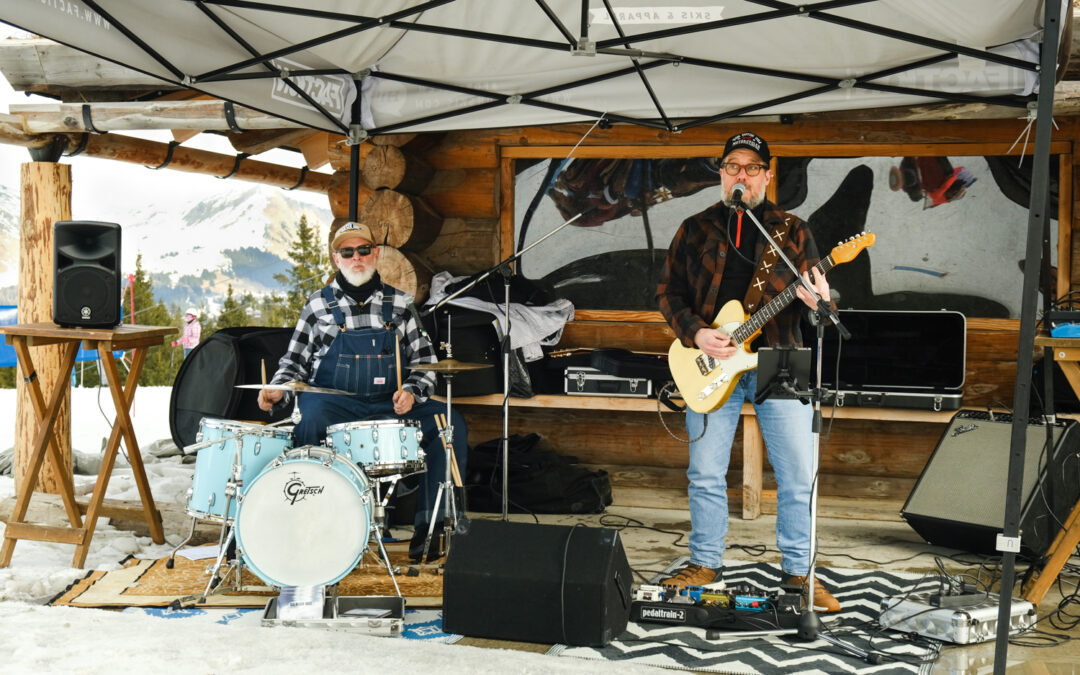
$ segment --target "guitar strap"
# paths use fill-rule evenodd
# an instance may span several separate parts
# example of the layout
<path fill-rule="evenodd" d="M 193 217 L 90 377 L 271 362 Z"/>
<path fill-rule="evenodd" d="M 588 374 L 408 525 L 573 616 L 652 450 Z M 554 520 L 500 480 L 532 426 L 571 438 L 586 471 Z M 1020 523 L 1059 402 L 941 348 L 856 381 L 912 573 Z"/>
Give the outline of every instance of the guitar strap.
<path fill-rule="evenodd" d="M 766 244 L 766 248 L 761 257 L 754 275 L 743 301 L 743 305 L 747 313 L 752 313 L 756 310 L 779 258 L 776 250 L 773 246 Z M 771 237 L 777 246 L 783 246 L 790 232 L 792 220 L 791 215 L 786 215 L 782 222 L 776 223 L 772 230 Z"/>

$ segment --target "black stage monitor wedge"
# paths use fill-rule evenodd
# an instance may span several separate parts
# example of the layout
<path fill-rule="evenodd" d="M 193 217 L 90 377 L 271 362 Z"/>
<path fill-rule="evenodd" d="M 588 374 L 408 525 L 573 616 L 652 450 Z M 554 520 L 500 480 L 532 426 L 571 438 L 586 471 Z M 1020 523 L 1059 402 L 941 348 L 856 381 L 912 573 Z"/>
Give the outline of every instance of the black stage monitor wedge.
<path fill-rule="evenodd" d="M 929 543 L 977 553 L 996 555 L 996 535 L 1003 530 L 1011 437 L 1012 415 L 962 409 L 954 416 L 914 487 L 900 514 Z M 1052 444 L 1047 448 L 1047 426 L 1034 418 L 1027 421 L 1020 519 L 1021 551 L 1024 555 L 1043 557 L 1080 497 L 1080 426 L 1073 419 L 1050 424 Z"/>
<path fill-rule="evenodd" d="M 121 272 L 121 229 L 118 224 L 89 221 L 59 221 L 54 224 L 54 260 L 53 321 L 61 326 L 72 327 L 113 327 L 120 323 Z"/>
<path fill-rule="evenodd" d="M 465 531 L 454 535 L 446 562 L 443 601 L 444 628 L 447 632 L 486 638 L 582 646 L 603 646 L 625 630 L 631 605 L 632 574 L 618 532 L 612 529 L 529 524 L 475 519 L 464 526 Z"/>

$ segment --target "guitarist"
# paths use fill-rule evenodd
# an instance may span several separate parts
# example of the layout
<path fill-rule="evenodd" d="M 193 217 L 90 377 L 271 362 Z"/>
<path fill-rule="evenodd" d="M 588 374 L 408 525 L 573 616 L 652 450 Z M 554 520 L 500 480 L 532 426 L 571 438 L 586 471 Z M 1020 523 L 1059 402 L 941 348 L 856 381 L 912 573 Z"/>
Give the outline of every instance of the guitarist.
<path fill-rule="evenodd" d="M 710 324 L 726 301 L 739 300 L 750 313 L 795 282 L 790 271 L 767 245 L 754 223 L 740 211 L 743 205 L 757 217 L 822 298 L 829 298 L 829 288 L 823 274 L 812 280 L 807 274 L 820 257 L 808 226 L 765 199 L 765 190 L 772 177 L 768 143 L 754 133 L 743 132 L 728 139 L 719 163 L 723 201 L 685 220 L 673 237 L 657 292 L 658 306 L 682 344 L 719 359 L 729 359 L 742 347 Z M 686 409 L 686 426 L 691 439 L 687 477 L 692 530 L 689 538 L 690 562 L 661 584 L 674 587 L 701 586 L 720 581 L 728 520 L 726 477 L 734 435 L 743 403 L 753 401 L 757 390 L 757 371 L 744 371 L 725 404 L 708 414 Z M 785 586 L 804 587 L 811 563 L 809 557 L 811 530 L 810 500 L 815 469 L 813 465 L 812 408 L 794 399 L 768 399 L 754 406 L 778 485 L 777 545 L 781 552 Z M 801 345 L 800 306 L 790 305 L 762 327 L 764 331 L 751 346 Z M 841 604 L 819 582 L 815 582 L 814 607 L 819 612 L 839 612 Z M 814 301 L 801 286 L 796 292 L 806 305 L 816 309 Z M 742 185 L 742 204 L 734 199 L 732 187 Z"/>

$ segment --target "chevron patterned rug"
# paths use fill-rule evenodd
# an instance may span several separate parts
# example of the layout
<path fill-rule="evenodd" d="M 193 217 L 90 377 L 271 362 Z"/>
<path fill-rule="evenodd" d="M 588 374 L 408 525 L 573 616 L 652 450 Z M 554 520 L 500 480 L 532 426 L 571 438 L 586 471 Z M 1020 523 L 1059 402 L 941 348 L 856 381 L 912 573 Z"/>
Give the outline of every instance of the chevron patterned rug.
<path fill-rule="evenodd" d="M 579 658 L 617 661 L 675 669 L 734 674 L 929 674 L 939 653 L 940 643 L 908 640 L 904 634 L 883 630 L 876 624 L 882 599 L 919 590 L 937 589 L 937 583 L 914 574 L 876 571 L 818 568 L 817 576 L 841 602 L 843 610 L 835 615 L 822 615 L 825 626 L 815 641 L 803 641 L 791 632 L 761 633 L 725 632 L 717 639 L 709 639 L 704 629 L 646 623 L 629 623 L 625 632 L 603 648 L 556 645 L 548 654 Z M 725 562 L 724 580 L 728 585 L 749 584 L 766 591 L 775 591 L 780 586 L 781 576 L 778 568 L 767 563 Z M 869 650 L 880 656 L 880 662 L 871 663 L 862 654 Z M 668 568 L 675 569 L 685 561 L 685 557 Z M 833 638 L 847 646 L 840 646 L 822 636 Z"/>

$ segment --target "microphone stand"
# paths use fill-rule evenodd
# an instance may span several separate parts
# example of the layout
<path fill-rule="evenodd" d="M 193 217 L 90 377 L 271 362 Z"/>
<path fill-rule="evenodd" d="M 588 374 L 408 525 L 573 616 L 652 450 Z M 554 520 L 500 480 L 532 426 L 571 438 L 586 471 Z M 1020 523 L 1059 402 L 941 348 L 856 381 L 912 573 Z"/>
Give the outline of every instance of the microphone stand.
<path fill-rule="evenodd" d="M 421 311 L 421 316 L 427 316 L 437 311 L 455 298 L 469 290 L 485 279 L 497 272 L 502 275 L 504 286 L 504 322 L 500 344 L 503 362 L 503 390 L 504 396 L 502 406 L 503 425 L 502 446 L 502 521 L 508 521 L 508 501 L 509 426 L 510 370 L 510 284 L 513 272 L 511 265 L 516 262 L 527 252 L 574 222 L 593 209 L 588 209 L 577 214 L 517 253 L 511 255 L 491 268 L 470 279 L 463 287 L 450 294 L 430 307 Z"/>
<path fill-rule="evenodd" d="M 822 386 L 822 351 L 825 320 L 819 318 L 817 325 L 817 344 L 816 387 L 811 390 L 814 409 L 812 426 L 813 448 L 812 465 L 816 474 L 812 484 L 810 507 L 811 531 L 809 556 L 810 562 L 804 594 L 805 610 L 799 619 L 797 635 L 802 640 L 811 641 L 819 637 L 842 648 L 849 653 L 861 651 L 828 635 L 819 632 L 823 625 L 815 610 L 814 601 L 818 483 L 816 476 L 820 458 L 821 408 Z M 742 204 L 741 197 L 745 190 L 739 190 L 737 184 L 732 191 L 738 208 L 749 217 L 764 238 L 811 296 L 816 298 L 818 316 L 827 317 L 835 324 L 843 339 L 850 339 L 850 333 L 841 323 L 837 314 L 801 275 L 796 267 L 749 208 Z M 871 653 L 856 654 L 867 660 L 879 655 Z"/>

